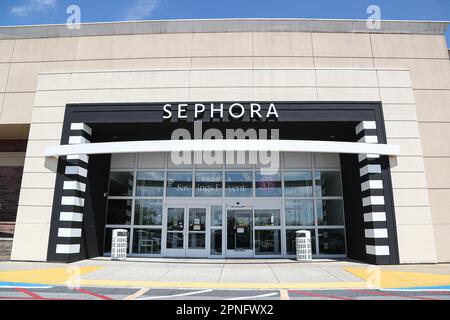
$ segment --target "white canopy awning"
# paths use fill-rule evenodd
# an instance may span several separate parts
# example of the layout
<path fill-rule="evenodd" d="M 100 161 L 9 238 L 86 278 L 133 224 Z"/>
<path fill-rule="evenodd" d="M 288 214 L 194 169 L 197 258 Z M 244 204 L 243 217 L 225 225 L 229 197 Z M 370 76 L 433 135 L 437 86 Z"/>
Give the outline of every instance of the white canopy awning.
<path fill-rule="evenodd" d="M 92 143 L 68 145 L 50 146 L 46 147 L 45 154 L 48 157 L 53 157 L 84 154 L 88 155 L 103 154 L 134 153 L 180 152 L 181 151 L 267 151 L 290 152 L 334 153 L 353 154 L 369 154 L 395 156 L 400 155 L 400 147 L 396 145 L 364 143 L 350 142 L 322 141 L 300 140 L 156 140 L 154 141 L 136 141 L 118 142 Z"/>

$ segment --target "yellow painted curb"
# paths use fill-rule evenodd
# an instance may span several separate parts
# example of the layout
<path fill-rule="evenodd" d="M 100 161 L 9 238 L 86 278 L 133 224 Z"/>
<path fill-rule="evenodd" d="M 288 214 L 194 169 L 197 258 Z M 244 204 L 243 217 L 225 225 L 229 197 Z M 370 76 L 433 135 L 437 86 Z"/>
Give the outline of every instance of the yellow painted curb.
<path fill-rule="evenodd" d="M 305 282 L 297 283 L 231 283 L 233 282 L 225 283 L 197 282 L 171 282 L 149 281 L 132 281 L 110 280 L 90 280 L 81 280 L 80 284 L 83 286 L 98 286 L 121 287 L 130 287 L 137 288 L 141 287 L 160 288 L 190 288 L 213 289 L 339 289 L 362 288 L 369 288 L 365 282 L 340 282 L 318 283 Z"/>
<path fill-rule="evenodd" d="M 383 288 L 410 288 L 415 287 L 438 286 L 446 286 L 450 285 L 450 275 L 435 274 L 429 273 L 408 272 L 400 271 L 384 270 L 377 268 L 369 267 L 371 268 L 345 268 L 345 270 L 364 280 L 371 286 Z"/>
<path fill-rule="evenodd" d="M 104 268 L 99 266 L 87 266 L 83 267 L 69 266 L 65 268 L 23 270 L 5 271 L 0 272 L 0 282 L 27 283 L 37 284 L 56 285 L 65 284 L 71 281 L 79 281 L 79 276 Z"/>

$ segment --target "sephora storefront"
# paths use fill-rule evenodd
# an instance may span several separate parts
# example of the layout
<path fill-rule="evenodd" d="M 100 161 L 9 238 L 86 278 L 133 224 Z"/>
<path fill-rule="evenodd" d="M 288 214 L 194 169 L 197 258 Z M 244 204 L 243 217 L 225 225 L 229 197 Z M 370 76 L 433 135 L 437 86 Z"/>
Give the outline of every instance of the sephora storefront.
<path fill-rule="evenodd" d="M 387 156 L 398 153 L 398 146 L 386 145 L 380 103 L 298 103 L 294 102 L 250 103 L 241 102 L 203 103 L 158 104 L 67 105 L 61 146 L 46 147 L 47 156 L 59 156 L 58 168 L 49 245 L 49 260 L 76 260 L 110 253 L 112 230 L 119 228 L 129 230 L 129 255 L 151 257 L 256 258 L 294 257 L 295 253 L 295 231 L 311 230 L 313 251 L 316 257 L 358 257 L 362 260 L 387 263 L 396 262 L 396 240 L 389 168 Z M 62 237 L 62 233 L 80 230 L 82 239 L 77 235 Z"/>

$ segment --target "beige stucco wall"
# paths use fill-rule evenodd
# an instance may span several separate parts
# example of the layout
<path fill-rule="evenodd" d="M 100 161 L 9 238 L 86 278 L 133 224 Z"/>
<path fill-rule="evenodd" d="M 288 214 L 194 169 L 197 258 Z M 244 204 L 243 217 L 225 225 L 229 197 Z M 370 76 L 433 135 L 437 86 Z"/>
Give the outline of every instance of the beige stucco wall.
<path fill-rule="evenodd" d="M 43 158 L 43 148 L 50 144 L 59 144 L 65 102 L 137 102 L 221 100 L 383 101 L 389 143 L 401 144 L 403 155 L 392 162 L 397 164 L 392 170 L 401 262 L 450 261 L 450 215 L 447 208 L 450 188 L 450 64 L 444 36 L 433 35 L 354 34 L 350 33 L 242 32 L 238 33 L 153 34 L 143 35 L 34 39 L 0 40 L 0 124 L 32 124 L 17 222 L 16 239 L 33 238 L 33 243 L 42 243 L 33 249 L 33 259 L 45 260 L 56 161 Z M 30 251 L 17 241 L 12 253 L 15 259 L 30 259 Z M 91 73 L 95 70 L 152 70 L 152 72 L 117 72 Z"/>

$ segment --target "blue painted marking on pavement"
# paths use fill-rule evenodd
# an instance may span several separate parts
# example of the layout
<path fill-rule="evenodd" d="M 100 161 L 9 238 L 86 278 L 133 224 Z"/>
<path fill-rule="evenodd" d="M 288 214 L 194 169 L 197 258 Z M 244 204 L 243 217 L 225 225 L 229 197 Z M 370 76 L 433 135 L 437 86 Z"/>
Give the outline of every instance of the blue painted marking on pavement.
<path fill-rule="evenodd" d="M 0 288 L 32 288 L 36 289 L 51 288 L 54 286 L 51 286 L 43 284 L 25 283 L 4 282 L 0 282 Z"/>
<path fill-rule="evenodd" d="M 401 288 L 381 289 L 383 291 L 450 291 L 450 286 L 421 286 L 423 287 L 419 287 Z"/>

